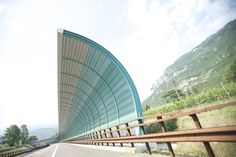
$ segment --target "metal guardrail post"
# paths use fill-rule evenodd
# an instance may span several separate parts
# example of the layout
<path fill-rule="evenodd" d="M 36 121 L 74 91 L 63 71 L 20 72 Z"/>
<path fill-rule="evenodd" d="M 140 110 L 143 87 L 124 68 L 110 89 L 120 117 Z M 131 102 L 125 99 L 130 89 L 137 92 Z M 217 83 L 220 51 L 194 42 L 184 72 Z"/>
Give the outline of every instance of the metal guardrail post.
<path fill-rule="evenodd" d="M 93 141 L 94 140 L 93 133 L 90 133 L 90 136 L 92 141 L 92 145 L 95 145 Z"/>
<path fill-rule="evenodd" d="M 82 138 L 83 141 L 87 139 L 86 138 L 84 134 Z M 85 144 L 86 144 L 86 143 L 85 142 Z"/>
<path fill-rule="evenodd" d="M 170 142 L 165 143 L 167 144 L 169 152 L 170 152 L 173 157 L 175 156 L 175 154 L 172 147 Z M 166 132 L 167 130 L 165 126 L 164 122 L 159 122 L 159 123 L 161 127 L 161 132 Z M 161 117 L 163 116 L 158 116 L 157 118 L 158 120 L 163 118 Z"/>
<path fill-rule="evenodd" d="M 152 154 L 149 143 L 147 142 L 145 142 L 146 147 L 150 155 Z M 145 131 L 144 126 L 139 126 L 141 129 L 143 134 L 145 134 Z M 142 119 L 138 119 L 138 123 L 140 124 L 144 123 L 142 121 Z"/>
<path fill-rule="evenodd" d="M 92 133 L 91 134 L 92 140 L 95 140 L 94 132 Z M 96 145 L 95 141 L 94 143 L 93 141 L 93 145 Z"/>
<path fill-rule="evenodd" d="M 87 136 L 87 144 L 90 144 L 90 138 L 89 134 L 85 135 Z"/>
<path fill-rule="evenodd" d="M 95 132 L 93 132 L 92 135 L 93 135 L 93 139 L 97 140 L 96 139 Z M 97 145 L 96 141 L 95 143 L 94 141 L 94 145 Z"/>
<path fill-rule="evenodd" d="M 93 133 L 89 133 L 89 140 L 91 141 L 90 144 L 93 145 L 94 145 L 93 138 Z"/>
<path fill-rule="evenodd" d="M 119 126 L 116 126 L 117 131 L 118 135 L 118 137 L 122 137 L 121 136 L 119 129 Z M 120 143 L 121 147 L 123 147 L 123 143 Z"/>
<path fill-rule="evenodd" d="M 86 135 L 87 144 L 90 144 L 90 141 L 89 134 Z"/>
<path fill-rule="evenodd" d="M 102 130 L 104 131 L 104 135 L 106 139 L 107 138 L 106 129 Z M 107 143 L 107 147 L 109 144 L 110 143 Z"/>
<path fill-rule="evenodd" d="M 126 129 L 128 133 L 128 136 L 131 136 L 131 132 L 129 128 L 127 129 Z M 127 123 L 125 123 L 126 127 L 129 127 L 129 124 Z M 134 143 L 131 143 L 131 146 L 134 147 Z"/>
<path fill-rule="evenodd" d="M 92 145 L 94 145 L 94 142 L 92 142 L 93 140 L 93 136 L 91 132 L 89 135 L 90 136 L 91 144 Z"/>
<path fill-rule="evenodd" d="M 209 157 L 215 157 L 215 155 L 209 143 L 210 142 L 203 142 L 203 143 L 205 147 Z M 200 128 L 198 129 L 202 128 L 201 124 L 196 114 L 189 115 L 192 117 L 192 118 L 195 124 L 196 128 Z"/>
<path fill-rule="evenodd" d="M 103 139 L 101 130 L 99 131 L 100 135 L 100 139 Z M 102 145 L 104 144 L 102 143 L 101 143 Z"/>
<path fill-rule="evenodd" d="M 87 135 L 86 133 L 85 138 L 86 144 L 88 144 L 88 140 Z"/>
<path fill-rule="evenodd" d="M 109 128 L 110 133 L 110 137 L 113 138 L 113 135 L 112 130 L 113 129 Z M 115 143 L 111 143 L 113 144 L 114 147 L 115 145 Z"/>
<path fill-rule="evenodd" d="M 99 138 L 97 130 L 95 133 L 96 139 L 100 139 Z M 97 144 L 98 145 L 100 145 L 99 141 Z"/>

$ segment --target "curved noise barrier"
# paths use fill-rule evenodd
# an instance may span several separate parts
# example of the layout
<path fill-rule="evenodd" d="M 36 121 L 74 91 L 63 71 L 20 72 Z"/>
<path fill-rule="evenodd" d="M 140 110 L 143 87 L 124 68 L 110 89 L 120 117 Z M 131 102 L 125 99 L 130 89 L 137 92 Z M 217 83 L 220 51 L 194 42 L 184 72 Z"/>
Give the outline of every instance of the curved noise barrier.
<path fill-rule="evenodd" d="M 70 139 L 88 133 L 115 125 L 119 124 L 124 122 L 141 116 L 142 114 L 140 100 L 136 89 L 133 82 L 128 73 L 118 60 L 107 50 L 93 41 L 85 37 L 65 30 L 59 30 L 58 33 L 58 99 L 59 105 L 58 109 L 59 115 L 59 138 L 61 141 Z"/>

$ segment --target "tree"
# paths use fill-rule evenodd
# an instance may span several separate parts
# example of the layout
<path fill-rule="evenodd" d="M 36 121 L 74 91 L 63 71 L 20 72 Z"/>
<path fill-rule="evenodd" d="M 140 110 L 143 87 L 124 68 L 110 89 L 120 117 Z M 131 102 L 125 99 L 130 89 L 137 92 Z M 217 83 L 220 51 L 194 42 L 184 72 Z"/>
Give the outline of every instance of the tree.
<path fill-rule="evenodd" d="M 165 122 L 165 126 L 167 131 L 173 131 L 177 129 L 177 120 L 175 119 L 171 119 L 173 120 L 169 120 Z M 161 128 L 160 124 L 151 124 L 153 125 L 146 126 L 145 129 L 146 133 L 156 133 L 161 131 Z"/>
<path fill-rule="evenodd" d="M 146 111 L 150 109 L 151 107 L 148 105 L 146 105 L 145 110 Z"/>
<path fill-rule="evenodd" d="M 5 130 L 4 137 L 4 142 L 8 144 L 10 146 L 17 146 L 19 144 L 20 138 L 20 128 L 16 125 L 11 125 L 10 127 Z"/>
<path fill-rule="evenodd" d="M 30 136 L 28 139 L 29 144 L 30 143 L 35 142 L 39 139 L 35 136 Z"/>
<path fill-rule="evenodd" d="M 232 82 L 230 81 L 235 82 L 236 82 L 236 58 L 230 67 L 228 71 L 227 70 L 225 74 L 225 78 L 228 82 Z"/>
<path fill-rule="evenodd" d="M 167 102 L 169 98 L 172 102 L 175 101 L 179 101 L 180 97 L 182 97 L 186 95 L 181 91 L 183 90 L 177 89 L 178 90 L 173 89 L 171 90 L 170 90 L 165 94 L 167 95 L 161 96 L 166 99 L 167 99 Z M 177 94 L 178 92 L 178 96 Z"/>
<path fill-rule="evenodd" d="M 22 126 L 21 124 L 21 129 L 20 136 L 21 144 L 26 144 L 28 139 L 29 133 L 26 125 L 24 123 Z"/>

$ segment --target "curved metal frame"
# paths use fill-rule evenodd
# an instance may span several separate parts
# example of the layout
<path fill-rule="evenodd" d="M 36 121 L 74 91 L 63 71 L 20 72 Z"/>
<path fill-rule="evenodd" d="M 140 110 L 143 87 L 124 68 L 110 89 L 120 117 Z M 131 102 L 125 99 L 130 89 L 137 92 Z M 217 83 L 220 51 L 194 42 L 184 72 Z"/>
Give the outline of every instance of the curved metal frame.
<path fill-rule="evenodd" d="M 117 95 L 115 95 L 115 91 L 130 91 L 130 98 L 128 98 L 133 101 L 128 101 L 128 103 L 132 102 L 132 103 L 136 117 L 142 116 L 141 105 L 139 97 L 137 91 L 131 78 L 128 73 L 119 61 L 107 50 L 95 42 L 83 36 L 64 30 L 58 32 L 58 79 L 59 109 L 58 107 L 59 115 L 59 135 L 61 138 L 61 140 L 67 140 L 73 137 L 72 135 L 78 136 L 94 130 L 108 127 L 109 123 L 113 121 L 114 117 L 111 120 L 109 117 L 113 111 L 108 113 L 108 111 L 111 106 L 107 109 L 107 105 L 114 105 L 114 112 L 116 109 L 116 116 L 117 124 L 119 124 L 121 116 L 119 108 L 124 112 L 122 108 L 118 107 Z M 110 68 L 110 72 L 119 75 L 119 80 L 114 80 L 119 82 L 122 81 L 126 84 L 124 86 L 121 82 L 118 86 L 122 86 L 123 90 L 119 89 L 113 90 L 114 85 L 114 81 L 112 86 L 110 86 L 112 81 L 108 81 L 104 76 L 105 73 L 100 73 L 96 71 L 96 67 L 99 64 L 98 59 L 104 59 L 108 60 L 107 65 L 112 64 L 112 67 L 105 67 L 105 69 Z M 90 61 L 95 59 L 96 60 L 95 64 L 90 64 L 91 62 L 87 64 L 73 58 L 63 56 L 64 51 L 68 50 L 74 51 L 73 54 L 78 51 L 87 50 L 84 57 L 85 61 L 88 61 L 86 57 L 87 53 Z M 75 75 L 69 72 L 62 72 L 62 62 L 64 66 L 70 66 L 74 69 L 68 71 L 75 70 L 73 65 L 78 64 L 83 68 L 80 68 L 80 72 L 84 74 L 84 77 Z M 93 80 L 92 83 L 86 80 L 87 75 L 93 75 L 93 77 L 100 81 L 98 86 L 93 85 Z M 61 76 L 68 75 L 67 77 L 73 77 L 72 80 L 73 83 L 61 81 Z M 108 93 L 99 93 L 105 88 L 105 92 L 108 92 L 112 99 L 108 98 L 104 99 L 104 94 Z M 123 104 L 123 100 L 127 100 L 128 95 L 120 98 L 118 102 Z M 74 92 L 67 91 L 63 91 L 61 88 L 63 85 L 65 89 L 71 89 Z M 98 99 L 100 104 L 104 107 L 100 108 L 94 100 Z M 64 38 L 66 38 L 66 42 L 70 43 L 63 48 Z M 90 95 L 91 89 L 96 96 L 93 101 L 92 95 Z M 72 96 L 61 96 L 65 92 Z M 105 118 L 100 111 L 101 109 L 104 110 Z M 84 127 L 78 130 L 78 124 Z M 77 95 L 80 93 L 85 96 L 85 99 L 79 95 Z M 68 124 L 61 125 L 62 121 L 64 123 L 70 121 Z M 81 42 L 80 48 L 76 42 Z M 104 127 L 104 122 L 101 124 L 101 120 L 106 121 Z M 62 99 L 63 99 L 70 102 L 63 102 Z M 96 123 L 96 118 L 98 119 L 99 123 Z M 100 64 L 100 67 L 104 66 L 104 64 Z M 62 118 L 66 118 L 66 121 L 62 120 Z M 71 64 L 67 65 L 68 62 L 71 62 Z M 83 105 L 79 107 L 79 104 L 83 104 Z M 83 86 L 80 89 L 79 85 Z M 128 111 L 132 111 L 128 109 L 125 113 Z M 87 92 L 85 86 L 87 86 Z M 91 47 L 93 49 L 88 49 Z M 96 84 L 99 82 L 94 82 Z M 80 84 L 77 83 L 80 81 Z"/>

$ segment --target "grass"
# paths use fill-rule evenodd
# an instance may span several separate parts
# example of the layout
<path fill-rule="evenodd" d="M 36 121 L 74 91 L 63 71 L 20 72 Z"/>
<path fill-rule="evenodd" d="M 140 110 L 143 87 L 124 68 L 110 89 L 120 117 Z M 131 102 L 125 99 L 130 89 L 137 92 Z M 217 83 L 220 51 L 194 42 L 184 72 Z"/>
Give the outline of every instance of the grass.
<path fill-rule="evenodd" d="M 198 117 L 203 128 L 208 127 L 227 126 L 232 125 L 236 125 L 236 107 L 234 106 L 230 106 L 232 107 L 227 107 L 222 109 L 216 110 L 211 111 L 198 114 Z M 211 101 L 211 103 L 208 102 L 204 104 L 187 105 L 183 105 L 179 107 L 174 103 L 168 103 L 168 104 L 156 107 L 153 107 L 148 110 L 144 112 L 144 115 L 150 115 L 159 113 L 163 113 L 177 111 L 187 111 L 199 108 L 202 108 L 213 105 Z M 180 156 L 197 156 L 201 157 L 208 156 L 204 146 L 203 143 L 197 142 L 193 143 L 187 142 L 178 142 L 176 148 L 175 153 L 180 154 L 182 155 Z M 236 156 L 236 143 L 211 142 L 210 144 L 216 156 L 217 157 L 231 157 Z M 196 128 L 194 123 L 191 117 L 187 116 L 179 118 L 178 118 L 176 122 L 177 128 L 176 130 L 183 130 Z M 214 104 L 223 102 L 226 100 L 222 100 L 216 99 L 216 101 L 214 101 Z M 235 100 L 236 96 L 235 95 L 231 95 L 231 100 Z"/>
<path fill-rule="evenodd" d="M 9 146 L 4 144 L 0 144 L 0 153 L 5 152 L 11 150 L 16 148 L 14 147 L 9 147 Z"/>
<path fill-rule="evenodd" d="M 208 127 L 227 126 L 232 125 L 236 125 L 236 109 L 235 105 L 230 107 L 225 108 L 218 110 L 216 110 L 198 114 L 199 121 L 201 122 L 203 128 Z M 196 156 L 207 156 L 207 153 L 202 143 L 188 143 L 184 142 L 182 143 L 177 143 L 177 149 L 176 151 L 181 154 L 190 154 Z M 235 143 L 234 143 L 212 142 L 211 145 L 214 152 L 216 156 L 222 157 L 227 156 L 231 157 L 236 156 L 236 143 Z M 188 129 L 195 128 L 195 126 L 193 120 L 189 117 L 182 117 L 177 120 L 178 131 L 179 130 L 184 130 Z"/>

